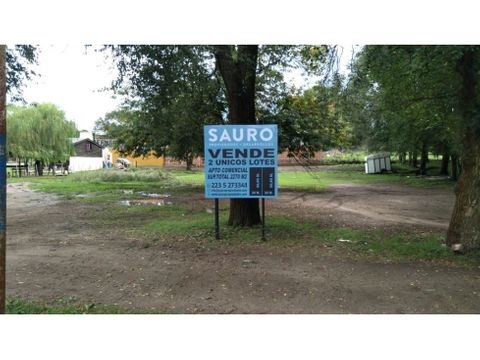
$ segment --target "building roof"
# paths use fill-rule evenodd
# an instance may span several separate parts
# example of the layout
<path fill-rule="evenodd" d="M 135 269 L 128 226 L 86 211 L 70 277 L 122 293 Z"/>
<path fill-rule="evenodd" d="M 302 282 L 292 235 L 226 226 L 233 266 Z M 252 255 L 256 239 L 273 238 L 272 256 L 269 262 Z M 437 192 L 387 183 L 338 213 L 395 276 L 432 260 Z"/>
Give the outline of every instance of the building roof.
<path fill-rule="evenodd" d="M 81 140 L 76 139 L 72 139 L 73 144 L 74 146 L 83 142 L 87 142 L 87 141 L 97 146 L 98 147 L 103 149 L 104 147 L 96 142 L 88 138 L 83 138 L 85 139 L 79 139 Z"/>

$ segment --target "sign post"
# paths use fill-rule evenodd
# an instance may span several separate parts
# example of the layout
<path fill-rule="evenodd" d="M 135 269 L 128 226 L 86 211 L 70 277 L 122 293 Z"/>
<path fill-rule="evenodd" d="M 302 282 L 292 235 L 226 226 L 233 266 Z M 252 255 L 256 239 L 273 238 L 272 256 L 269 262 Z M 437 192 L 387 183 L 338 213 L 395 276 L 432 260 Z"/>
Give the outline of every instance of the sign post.
<path fill-rule="evenodd" d="M 0 314 L 5 313 L 6 299 L 6 199 L 6 161 L 7 157 L 6 146 L 6 45 L 0 45 Z"/>
<path fill-rule="evenodd" d="M 264 241 L 266 240 L 265 235 L 265 198 L 263 198 L 261 199 L 262 213 L 262 231 L 261 240 Z"/>
<path fill-rule="evenodd" d="M 215 237 L 218 241 L 220 238 L 220 233 L 219 216 L 219 199 L 217 198 L 215 198 Z"/>
<path fill-rule="evenodd" d="M 215 198 L 215 228 L 216 238 L 219 238 L 218 211 L 218 199 L 225 198 L 262 198 L 262 240 L 265 239 L 265 198 L 275 198 L 278 193 L 278 163 L 277 159 L 278 145 L 278 138 L 277 125 L 210 125 L 204 127 L 205 181 L 205 198 Z"/>

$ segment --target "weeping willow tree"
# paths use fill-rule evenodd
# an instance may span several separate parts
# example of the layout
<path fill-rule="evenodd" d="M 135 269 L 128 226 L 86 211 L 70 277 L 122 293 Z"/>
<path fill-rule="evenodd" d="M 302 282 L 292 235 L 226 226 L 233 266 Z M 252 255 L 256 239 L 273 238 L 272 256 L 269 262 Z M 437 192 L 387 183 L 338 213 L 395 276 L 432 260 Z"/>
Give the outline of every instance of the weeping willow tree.
<path fill-rule="evenodd" d="M 66 119 L 64 112 L 52 104 L 45 103 L 19 107 L 14 105 L 7 106 L 7 130 L 8 134 L 7 141 L 7 152 L 9 157 L 17 160 L 17 162 L 34 160 L 36 167 L 36 173 L 41 176 L 44 163 L 58 162 L 59 161 L 64 162 L 75 152 L 70 139 L 77 136 L 78 132 L 74 123 Z"/>

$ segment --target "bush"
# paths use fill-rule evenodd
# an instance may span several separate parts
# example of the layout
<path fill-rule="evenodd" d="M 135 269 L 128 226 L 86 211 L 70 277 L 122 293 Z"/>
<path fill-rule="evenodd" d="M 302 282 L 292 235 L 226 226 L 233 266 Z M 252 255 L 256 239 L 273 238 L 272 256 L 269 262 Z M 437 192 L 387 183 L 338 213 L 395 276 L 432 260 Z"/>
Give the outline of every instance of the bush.
<path fill-rule="evenodd" d="M 353 151 L 349 152 L 336 154 L 332 156 L 323 156 L 320 161 L 321 164 L 329 165 L 346 164 L 363 164 L 365 161 L 366 152 L 362 151 Z"/>
<path fill-rule="evenodd" d="M 130 169 L 121 170 L 115 169 L 105 169 L 89 171 L 85 171 L 74 173 L 70 175 L 70 180 L 78 182 L 133 182 L 137 181 L 152 182 L 163 180 L 173 179 L 172 176 L 164 171 L 156 169 L 144 169 L 132 168 Z"/>

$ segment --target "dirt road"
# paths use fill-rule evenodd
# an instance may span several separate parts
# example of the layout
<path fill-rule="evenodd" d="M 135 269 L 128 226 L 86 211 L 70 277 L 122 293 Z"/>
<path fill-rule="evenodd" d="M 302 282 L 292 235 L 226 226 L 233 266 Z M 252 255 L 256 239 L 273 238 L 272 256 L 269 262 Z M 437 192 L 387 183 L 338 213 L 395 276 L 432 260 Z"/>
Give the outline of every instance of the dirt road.
<path fill-rule="evenodd" d="M 323 192 L 315 193 L 307 193 L 282 191 L 278 201 L 274 202 L 273 206 L 284 208 L 286 212 L 293 208 L 297 211 L 304 212 L 306 216 L 312 215 L 318 218 L 324 218 L 339 224 L 362 228 L 369 227 L 380 227 L 402 225 L 424 226 L 442 230 L 447 230 L 455 199 L 453 192 L 410 187 L 405 185 L 389 184 L 347 184 L 343 185 L 336 185 Z"/>
<path fill-rule="evenodd" d="M 329 248 L 273 248 L 262 244 L 230 247 L 226 244 L 212 248 L 186 243 L 157 243 L 148 247 L 124 229 L 105 228 L 96 222 L 96 216 L 103 208 L 97 204 L 81 204 L 58 200 L 54 196 L 32 191 L 22 184 L 8 185 L 8 219 L 7 296 L 51 303 L 61 300 L 74 303 L 116 304 L 125 307 L 163 310 L 185 313 L 480 313 L 480 270 L 418 263 L 385 263 L 343 258 Z M 403 222 L 437 229 L 445 227 L 453 201 L 452 193 L 433 192 L 393 185 L 335 187 L 332 191 L 319 194 L 284 193 L 274 206 L 281 209 L 312 214 L 311 208 L 318 209 L 318 216 L 332 215 L 329 221 L 346 222 L 353 221 L 358 226 L 390 226 Z M 380 195 L 383 200 L 380 204 L 374 194 Z"/>

